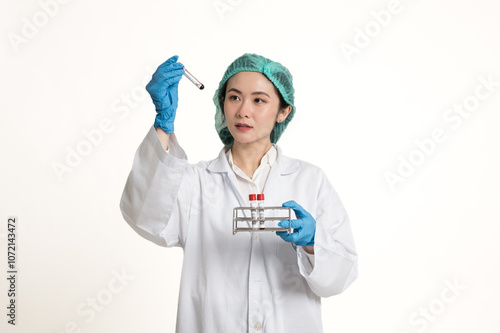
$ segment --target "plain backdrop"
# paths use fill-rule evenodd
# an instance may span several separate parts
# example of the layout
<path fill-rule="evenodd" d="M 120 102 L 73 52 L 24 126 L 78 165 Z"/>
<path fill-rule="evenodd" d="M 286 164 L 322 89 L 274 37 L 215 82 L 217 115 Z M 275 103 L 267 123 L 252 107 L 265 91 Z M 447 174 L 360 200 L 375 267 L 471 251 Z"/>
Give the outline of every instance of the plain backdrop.
<path fill-rule="evenodd" d="M 156 67 L 174 53 L 206 87 L 202 92 L 185 79 L 180 82 L 176 133 L 191 163 L 214 158 L 222 147 L 213 126 L 213 94 L 229 62 L 246 52 L 258 53 L 286 65 L 294 76 L 297 113 L 279 143 L 285 154 L 314 163 L 326 171 L 349 213 L 359 256 L 359 279 L 343 294 L 322 300 L 324 332 L 414 333 L 419 332 L 499 332 L 500 294 L 499 199 L 500 171 L 500 82 L 499 3 L 489 0 L 314 1 L 281 0 L 170 0 L 120 1 L 37 0 L 0 1 L 1 32 L 0 127 L 2 159 L 0 165 L 0 265 L 7 276 L 7 217 L 17 216 L 17 326 L 7 324 L 7 278 L 0 278 L 0 332 L 47 333 L 174 332 L 183 250 L 158 247 L 135 234 L 120 215 L 119 200 L 137 148 L 154 121 L 155 110 L 144 88 Z"/>

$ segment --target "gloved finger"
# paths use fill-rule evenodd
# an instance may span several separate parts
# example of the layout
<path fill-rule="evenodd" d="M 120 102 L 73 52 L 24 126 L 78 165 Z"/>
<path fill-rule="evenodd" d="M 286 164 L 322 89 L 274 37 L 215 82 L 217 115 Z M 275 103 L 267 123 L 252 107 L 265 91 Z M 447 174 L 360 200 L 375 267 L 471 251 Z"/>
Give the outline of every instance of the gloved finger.
<path fill-rule="evenodd" d="M 284 241 L 292 243 L 295 243 L 299 237 L 298 233 L 295 233 L 289 234 L 286 232 L 276 232 L 276 234 L 284 240 Z"/>
<path fill-rule="evenodd" d="M 153 76 L 158 75 L 164 75 L 171 72 L 178 70 L 183 70 L 184 66 L 182 63 L 176 62 L 177 63 L 170 64 L 163 67 L 159 67 L 155 72 L 153 75 Z"/>
<path fill-rule="evenodd" d="M 182 76 L 185 72 L 182 64 L 177 63 L 173 65 L 169 67 L 168 67 L 161 71 L 156 71 L 153 75 L 151 80 L 148 85 L 154 85 L 163 82 L 167 79 L 174 76 Z"/>
<path fill-rule="evenodd" d="M 178 55 L 174 55 L 168 59 L 163 63 L 160 65 L 159 65 L 157 70 L 161 68 L 165 67 L 174 63 L 176 63 L 179 57 Z"/>
<path fill-rule="evenodd" d="M 293 200 L 291 200 L 282 204 L 282 207 L 288 207 L 294 210 L 296 217 L 300 219 L 302 218 L 311 216 L 305 209 Z"/>
<path fill-rule="evenodd" d="M 159 90 L 164 90 L 176 84 L 181 80 L 184 73 L 184 70 L 180 70 L 174 71 L 174 72 L 164 76 L 157 76 L 152 79 L 146 86 L 147 91 L 151 93 L 152 92 Z"/>
<path fill-rule="evenodd" d="M 292 229 L 298 229 L 302 228 L 302 221 L 296 220 L 291 220 L 291 225 Z M 278 226 L 284 228 L 288 228 L 289 226 L 289 221 L 287 220 L 281 220 L 278 224 Z"/>
<path fill-rule="evenodd" d="M 159 82 L 161 84 L 165 85 L 165 87 L 169 87 L 177 83 L 182 79 L 184 72 L 184 70 L 178 70 L 164 76 Z"/>
<path fill-rule="evenodd" d="M 286 232 L 276 232 L 276 236 L 277 235 L 284 240 L 284 241 L 289 242 L 287 235 L 288 237 L 288 233 Z"/>
<path fill-rule="evenodd" d="M 153 80 L 158 77 L 163 75 L 166 73 L 181 69 L 184 67 L 183 64 L 176 62 L 175 63 L 163 64 L 159 66 L 153 74 L 152 76 L 152 80 Z"/>

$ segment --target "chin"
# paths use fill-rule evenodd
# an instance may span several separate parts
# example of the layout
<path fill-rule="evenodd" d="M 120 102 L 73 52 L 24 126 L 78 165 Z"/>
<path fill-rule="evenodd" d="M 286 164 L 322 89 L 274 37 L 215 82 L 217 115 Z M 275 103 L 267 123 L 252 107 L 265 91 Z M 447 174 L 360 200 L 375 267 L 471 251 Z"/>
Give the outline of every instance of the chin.
<path fill-rule="evenodd" d="M 247 135 L 242 134 L 244 133 L 234 133 L 230 132 L 232 136 L 233 137 L 235 142 L 242 143 L 249 143 L 253 141 L 255 140 Z"/>
<path fill-rule="evenodd" d="M 238 142 L 240 144 L 246 144 L 261 143 L 264 141 L 269 141 L 270 143 L 270 136 L 268 137 L 263 138 L 261 137 L 259 138 L 252 135 L 249 135 L 249 133 L 240 133 L 238 132 L 234 133 L 230 132 L 234 139 L 234 142 Z"/>
<path fill-rule="evenodd" d="M 234 142 L 236 142 L 240 144 L 249 144 L 255 142 L 254 140 L 246 139 L 240 139 L 233 136 L 234 140 Z"/>

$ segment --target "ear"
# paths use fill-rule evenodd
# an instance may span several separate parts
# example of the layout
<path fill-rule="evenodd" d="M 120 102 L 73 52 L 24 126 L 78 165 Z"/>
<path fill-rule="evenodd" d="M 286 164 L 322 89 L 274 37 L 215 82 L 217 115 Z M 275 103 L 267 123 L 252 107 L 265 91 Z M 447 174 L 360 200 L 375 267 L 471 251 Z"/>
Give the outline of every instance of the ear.
<path fill-rule="evenodd" d="M 284 121 L 288 116 L 292 110 L 292 108 L 289 104 L 287 107 L 283 109 L 278 112 L 277 122 L 280 123 Z"/>

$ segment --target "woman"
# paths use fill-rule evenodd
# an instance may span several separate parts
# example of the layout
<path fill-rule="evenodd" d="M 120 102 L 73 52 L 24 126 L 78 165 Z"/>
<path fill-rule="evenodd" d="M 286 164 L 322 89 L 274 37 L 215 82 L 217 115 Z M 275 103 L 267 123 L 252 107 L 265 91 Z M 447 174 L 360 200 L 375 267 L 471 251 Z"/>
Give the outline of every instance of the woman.
<path fill-rule="evenodd" d="M 337 194 L 322 171 L 311 164 L 284 156 L 276 143 L 295 113 L 292 76 L 284 66 L 256 54 L 245 54 L 234 61 L 227 69 L 214 96 L 216 130 L 225 146 L 216 159 L 192 165 L 187 163 L 187 159 L 174 134 L 174 124 L 178 95 L 178 84 L 185 70 L 176 55 L 159 66 L 147 88 L 156 107 L 157 114 L 154 125 L 138 149 L 121 201 L 121 208 L 124 218 L 134 230 L 144 237 L 162 246 L 181 246 L 184 254 L 177 320 L 177 332 L 322 332 L 320 298 L 338 294 L 347 288 L 357 277 L 357 258 L 348 218 Z M 232 207 L 247 206 L 249 193 L 265 193 L 266 206 L 291 207 L 298 219 L 292 220 L 293 233 L 246 233 L 232 234 Z"/>

